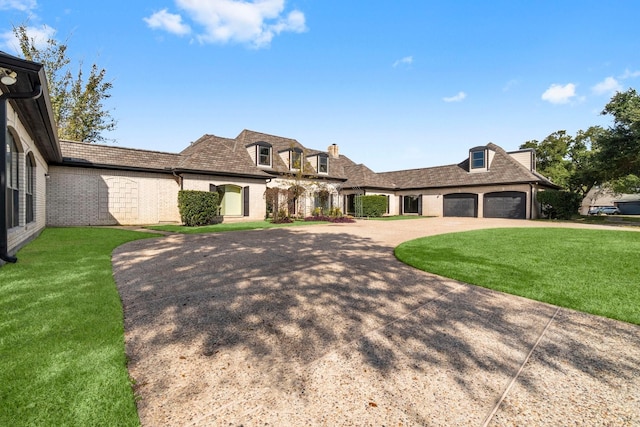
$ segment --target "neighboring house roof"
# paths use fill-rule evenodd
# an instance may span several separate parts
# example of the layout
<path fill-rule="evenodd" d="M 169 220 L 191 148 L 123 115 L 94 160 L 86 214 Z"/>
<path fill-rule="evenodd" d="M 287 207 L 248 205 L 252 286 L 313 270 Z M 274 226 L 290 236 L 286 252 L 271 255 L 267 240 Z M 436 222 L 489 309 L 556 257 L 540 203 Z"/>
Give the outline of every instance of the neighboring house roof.
<path fill-rule="evenodd" d="M 42 90 L 42 94 L 37 99 L 10 99 L 11 105 L 18 113 L 22 124 L 33 139 L 39 151 L 46 160 L 53 162 L 61 160 L 61 153 L 57 135 L 57 129 L 54 119 L 46 79 L 46 75 L 42 64 L 24 60 L 0 51 L 0 66 L 7 68 L 17 73 L 17 82 L 10 86 L 0 85 L 3 95 L 10 97 L 31 93 L 39 86 Z"/>
<path fill-rule="evenodd" d="M 455 165 L 387 172 L 379 174 L 388 180 L 394 182 L 399 189 L 438 188 L 520 183 L 537 183 L 550 188 L 558 188 L 557 186 L 541 175 L 528 169 L 515 160 L 503 148 L 491 143 L 485 146 L 496 153 L 487 172 L 469 173 L 469 159 Z"/>
<path fill-rule="evenodd" d="M 237 140 L 219 137 L 214 135 L 204 135 L 180 153 L 181 160 L 175 166 L 179 169 L 187 171 L 200 171 L 206 173 L 211 173 L 235 175 L 266 178 L 270 176 L 255 165 L 247 151 L 245 146 Z"/>
<path fill-rule="evenodd" d="M 622 194 L 617 196 L 619 197 L 617 198 L 612 202 L 619 203 L 640 202 L 640 194 Z"/>
<path fill-rule="evenodd" d="M 66 165 L 99 167 L 135 170 L 158 170 L 163 171 L 170 170 L 178 163 L 180 156 L 176 154 L 144 150 L 102 145 L 93 143 L 89 143 L 61 140 L 60 144 L 62 152 L 62 163 Z"/>

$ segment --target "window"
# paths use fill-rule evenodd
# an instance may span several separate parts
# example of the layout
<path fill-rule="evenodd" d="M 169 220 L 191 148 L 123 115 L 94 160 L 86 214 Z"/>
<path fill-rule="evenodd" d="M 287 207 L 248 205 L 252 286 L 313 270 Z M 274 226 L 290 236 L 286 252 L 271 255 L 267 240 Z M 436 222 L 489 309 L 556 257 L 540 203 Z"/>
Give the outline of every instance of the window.
<path fill-rule="evenodd" d="M 15 227 L 19 225 L 19 174 L 18 153 L 17 148 L 12 135 L 7 132 L 6 161 L 7 184 L 6 199 L 6 212 L 7 228 Z"/>
<path fill-rule="evenodd" d="M 301 169 L 302 161 L 302 152 L 299 150 L 293 149 L 295 150 L 291 150 L 290 155 L 290 169 L 294 170 L 295 169 Z"/>
<path fill-rule="evenodd" d="M 318 156 L 318 167 L 317 169 L 319 173 L 328 173 L 328 157 L 324 156 Z"/>
<path fill-rule="evenodd" d="M 262 145 L 258 145 L 257 147 L 258 151 L 258 155 L 257 157 L 258 161 L 258 165 L 263 166 L 271 166 L 271 147 Z"/>
<path fill-rule="evenodd" d="M 29 223 L 34 221 L 35 216 L 34 201 L 35 179 L 35 163 L 31 154 L 26 157 L 26 222 Z"/>
<path fill-rule="evenodd" d="M 471 160 L 471 167 L 472 169 L 476 169 L 485 168 L 485 151 L 483 150 L 481 151 L 472 151 Z"/>
<path fill-rule="evenodd" d="M 418 214 L 420 210 L 420 197 L 417 195 L 408 195 L 403 197 L 403 213 L 408 214 L 406 213 L 411 213 Z"/>

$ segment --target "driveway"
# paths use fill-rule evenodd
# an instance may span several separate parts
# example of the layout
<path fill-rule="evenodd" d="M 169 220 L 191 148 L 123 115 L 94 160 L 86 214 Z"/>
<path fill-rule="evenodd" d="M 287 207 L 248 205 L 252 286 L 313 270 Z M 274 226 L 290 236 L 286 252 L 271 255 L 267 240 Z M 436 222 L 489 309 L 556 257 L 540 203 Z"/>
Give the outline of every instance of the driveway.
<path fill-rule="evenodd" d="M 490 227 L 557 226 L 540 222 L 457 218 L 429 218 L 394 222 L 362 221 L 354 223 L 202 235 L 175 235 L 132 242 L 118 248 L 113 255 L 114 274 L 124 304 L 126 349 L 130 374 L 135 379 L 140 419 L 144 426 L 453 426 L 485 426 L 640 425 L 640 327 L 585 314 L 461 283 L 419 271 L 396 261 L 392 249 L 400 242 L 425 235 Z"/>

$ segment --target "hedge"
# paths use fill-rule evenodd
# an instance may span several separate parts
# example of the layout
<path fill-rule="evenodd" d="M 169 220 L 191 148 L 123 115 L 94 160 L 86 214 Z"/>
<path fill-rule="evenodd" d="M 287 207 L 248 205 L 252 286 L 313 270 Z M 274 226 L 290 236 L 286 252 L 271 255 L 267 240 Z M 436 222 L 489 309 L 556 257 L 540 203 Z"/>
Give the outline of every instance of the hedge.
<path fill-rule="evenodd" d="M 387 197 L 383 195 L 364 195 L 359 197 L 362 204 L 362 217 L 380 217 L 384 215 L 387 211 Z"/>
<path fill-rule="evenodd" d="M 213 192 L 186 190 L 181 190 L 178 194 L 178 204 L 182 223 L 187 226 L 198 226 L 214 224 L 220 222 L 219 211 L 220 207 L 219 200 L 219 193 Z"/>

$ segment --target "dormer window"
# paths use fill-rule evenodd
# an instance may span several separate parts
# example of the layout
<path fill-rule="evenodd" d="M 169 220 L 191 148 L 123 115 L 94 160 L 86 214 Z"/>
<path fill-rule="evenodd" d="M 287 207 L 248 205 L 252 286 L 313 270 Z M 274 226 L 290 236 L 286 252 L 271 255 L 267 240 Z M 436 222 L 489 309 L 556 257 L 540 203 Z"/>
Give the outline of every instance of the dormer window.
<path fill-rule="evenodd" d="M 301 169 L 303 159 L 302 158 L 302 150 L 298 149 L 299 148 L 295 148 L 290 151 L 290 170 L 297 170 Z"/>
<path fill-rule="evenodd" d="M 318 173 L 327 174 L 328 172 L 328 156 L 324 155 L 321 155 L 317 156 L 317 169 Z"/>
<path fill-rule="evenodd" d="M 271 166 L 271 147 L 267 146 L 258 146 L 258 165 L 263 166 Z"/>
<path fill-rule="evenodd" d="M 263 141 L 259 141 L 261 142 L 253 143 L 246 147 L 256 151 L 250 151 L 251 156 L 254 160 L 257 166 L 264 167 L 272 167 L 272 146 L 268 143 Z"/>
<path fill-rule="evenodd" d="M 471 154 L 471 169 L 482 169 L 486 168 L 486 161 L 485 150 L 480 150 L 476 151 L 472 151 Z"/>

